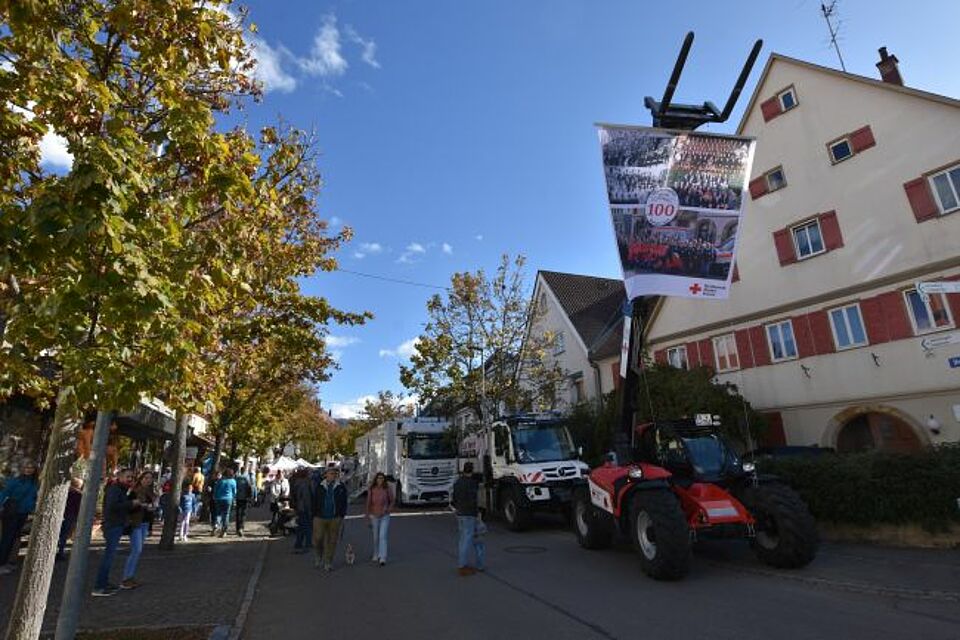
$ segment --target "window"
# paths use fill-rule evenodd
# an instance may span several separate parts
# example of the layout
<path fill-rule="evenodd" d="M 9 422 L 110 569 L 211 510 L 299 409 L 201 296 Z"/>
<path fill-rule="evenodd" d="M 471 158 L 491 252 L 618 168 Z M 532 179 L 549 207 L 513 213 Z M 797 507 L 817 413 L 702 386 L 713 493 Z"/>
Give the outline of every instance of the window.
<path fill-rule="evenodd" d="M 791 109 L 797 105 L 796 93 L 792 87 L 785 90 L 778 95 L 778 98 L 783 111 L 786 111 Z"/>
<path fill-rule="evenodd" d="M 667 349 L 667 361 L 670 366 L 684 370 L 688 369 L 687 353 L 685 345 Z"/>
<path fill-rule="evenodd" d="M 939 208 L 941 213 L 948 213 L 960 209 L 960 165 L 957 165 L 930 177 Z"/>
<path fill-rule="evenodd" d="M 843 138 L 829 144 L 829 152 L 833 163 L 837 163 L 847 159 L 853 155 L 853 150 L 848 138 Z"/>
<path fill-rule="evenodd" d="M 926 296 L 926 300 L 914 288 L 904 293 L 915 333 L 920 334 L 953 327 L 953 323 L 946 300 L 943 294 L 933 294 Z"/>
<path fill-rule="evenodd" d="M 553 353 L 555 356 L 561 354 L 565 352 L 565 347 L 564 332 L 557 332 L 554 338 L 554 346 Z"/>
<path fill-rule="evenodd" d="M 768 325 L 766 328 L 771 351 L 772 360 L 775 362 L 797 358 L 797 350 L 791 321 L 787 320 L 779 323 Z"/>
<path fill-rule="evenodd" d="M 585 395 L 584 380 L 582 373 L 580 373 L 573 377 L 571 384 L 572 388 L 572 396 L 573 403 L 577 404 L 585 401 L 586 399 Z"/>
<path fill-rule="evenodd" d="M 765 174 L 767 186 L 767 191 L 770 192 L 786 187 L 786 179 L 782 167 L 778 167 Z"/>
<path fill-rule="evenodd" d="M 824 252 L 825 248 L 822 236 L 819 219 L 815 219 L 792 229 L 792 233 L 796 250 L 797 259 L 804 259 Z"/>
<path fill-rule="evenodd" d="M 727 334 L 713 339 L 713 343 L 716 360 L 716 367 L 718 372 L 732 371 L 740 368 L 738 353 L 734 334 Z"/>
<path fill-rule="evenodd" d="M 831 310 L 829 314 L 837 351 L 864 345 L 868 342 L 858 303 L 844 307 Z"/>

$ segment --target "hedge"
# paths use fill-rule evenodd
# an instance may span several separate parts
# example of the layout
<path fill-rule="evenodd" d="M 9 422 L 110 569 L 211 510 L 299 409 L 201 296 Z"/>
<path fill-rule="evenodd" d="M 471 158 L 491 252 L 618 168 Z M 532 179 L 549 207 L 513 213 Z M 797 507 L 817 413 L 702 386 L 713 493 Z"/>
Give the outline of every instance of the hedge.
<path fill-rule="evenodd" d="M 868 525 L 881 524 L 917 524 L 932 532 L 947 530 L 952 525 L 960 522 L 960 444 L 942 446 L 911 454 L 872 452 L 853 454 L 833 454 L 810 457 L 759 461 L 759 470 L 779 476 L 801 494 L 817 519 L 838 524 Z"/>

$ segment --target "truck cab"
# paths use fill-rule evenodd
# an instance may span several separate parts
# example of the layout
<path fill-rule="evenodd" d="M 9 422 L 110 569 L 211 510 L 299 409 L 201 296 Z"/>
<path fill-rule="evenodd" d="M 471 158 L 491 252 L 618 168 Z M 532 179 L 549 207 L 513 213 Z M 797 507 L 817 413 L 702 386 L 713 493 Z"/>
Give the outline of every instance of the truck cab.
<path fill-rule="evenodd" d="M 516 531 L 530 525 L 534 513 L 540 511 L 568 512 L 575 487 L 585 482 L 590 467 L 579 460 L 579 453 L 562 418 L 555 414 L 520 414 L 500 419 L 463 438 L 461 445 L 461 462 L 472 461 L 475 469 L 482 477 L 480 506 L 488 511 L 502 513 L 508 525 Z"/>
<path fill-rule="evenodd" d="M 400 452 L 396 479 L 398 483 L 397 492 L 398 501 L 403 504 L 424 504 L 449 502 L 457 470 L 455 441 L 447 431 L 447 422 L 404 422 L 398 429 Z"/>

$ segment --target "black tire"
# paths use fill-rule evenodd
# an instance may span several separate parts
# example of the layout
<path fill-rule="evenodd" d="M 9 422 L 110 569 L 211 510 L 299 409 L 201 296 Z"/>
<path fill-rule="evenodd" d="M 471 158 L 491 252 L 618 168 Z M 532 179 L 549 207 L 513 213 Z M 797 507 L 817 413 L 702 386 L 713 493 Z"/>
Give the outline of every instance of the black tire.
<path fill-rule="evenodd" d="M 683 577 L 689 572 L 691 552 L 690 533 L 683 511 L 676 497 L 671 491 L 662 489 L 637 490 L 631 500 L 629 514 L 629 529 L 632 541 L 639 554 L 643 571 L 649 576 L 657 580 L 675 580 Z"/>
<path fill-rule="evenodd" d="M 573 528 L 579 543 L 583 548 L 594 550 L 609 548 L 612 544 L 614 533 L 613 521 L 610 515 L 597 508 L 590 500 L 587 490 L 583 489 L 576 492 L 573 503 L 572 516 Z"/>
<path fill-rule="evenodd" d="M 741 493 L 742 501 L 756 520 L 756 535 L 751 544 L 758 558 L 765 563 L 778 568 L 798 568 L 806 566 L 815 558 L 819 545 L 819 537 L 815 521 L 801 497 L 790 487 L 777 482 L 744 489 Z"/>
<path fill-rule="evenodd" d="M 502 511 L 505 523 L 510 530 L 517 532 L 522 531 L 530 527 L 531 515 L 529 509 L 525 508 L 519 494 L 519 489 L 514 488 L 506 491 L 502 504 Z"/>

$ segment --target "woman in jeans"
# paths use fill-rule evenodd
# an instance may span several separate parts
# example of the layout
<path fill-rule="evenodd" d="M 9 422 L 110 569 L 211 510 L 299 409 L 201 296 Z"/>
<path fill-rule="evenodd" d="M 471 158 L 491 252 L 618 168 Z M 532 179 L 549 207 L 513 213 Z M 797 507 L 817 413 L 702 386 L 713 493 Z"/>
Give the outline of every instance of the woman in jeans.
<path fill-rule="evenodd" d="M 216 515 L 215 532 L 219 531 L 219 537 L 224 537 L 229 523 L 230 511 L 237 493 L 237 484 L 235 478 L 235 474 L 233 468 L 227 468 L 223 477 L 216 481 L 213 490 L 213 496 L 216 507 Z"/>
<path fill-rule="evenodd" d="M 386 480 L 385 476 L 382 472 L 376 474 L 372 484 L 367 491 L 366 514 L 370 521 L 373 537 L 373 547 L 374 551 L 372 561 L 382 566 L 386 563 L 388 544 L 388 534 L 390 515 L 394 500 L 391 489 Z"/>
<path fill-rule="evenodd" d="M 2 514 L 2 536 L 0 536 L 0 575 L 12 572 L 16 566 L 16 550 L 18 550 L 21 533 L 30 513 L 35 509 L 39 485 L 37 477 L 37 466 L 30 460 L 22 462 L 19 475 L 9 480 L 0 495 L 0 514 Z"/>
<path fill-rule="evenodd" d="M 148 533 L 150 518 L 156 506 L 156 496 L 154 484 L 154 476 L 152 472 L 144 471 L 137 479 L 130 491 L 131 497 L 137 501 L 137 505 L 130 513 L 128 518 L 130 545 L 130 552 L 124 568 L 123 580 L 120 585 L 120 589 L 135 589 L 141 585 L 134 579 L 145 539 Z"/>

